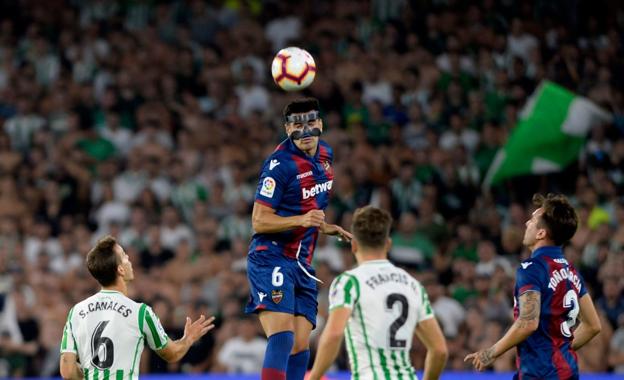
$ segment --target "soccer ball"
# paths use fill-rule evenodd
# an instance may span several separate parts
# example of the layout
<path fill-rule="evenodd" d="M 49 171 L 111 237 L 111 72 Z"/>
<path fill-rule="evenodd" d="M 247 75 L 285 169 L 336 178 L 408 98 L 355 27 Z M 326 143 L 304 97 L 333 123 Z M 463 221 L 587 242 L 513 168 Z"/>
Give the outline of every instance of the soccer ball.
<path fill-rule="evenodd" d="M 296 47 L 288 47 L 279 51 L 274 58 L 272 64 L 272 75 L 276 84 L 286 91 L 294 91 L 301 90 L 309 86 L 314 80 L 316 72 L 316 66 L 313 58 L 306 50 Z"/>

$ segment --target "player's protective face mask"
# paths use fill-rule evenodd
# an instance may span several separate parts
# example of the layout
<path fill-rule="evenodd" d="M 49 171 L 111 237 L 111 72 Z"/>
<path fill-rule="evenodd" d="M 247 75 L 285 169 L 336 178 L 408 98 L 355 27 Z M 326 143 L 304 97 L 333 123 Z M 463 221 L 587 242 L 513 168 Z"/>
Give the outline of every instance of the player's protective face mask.
<path fill-rule="evenodd" d="M 294 129 L 289 136 L 292 140 L 297 140 L 308 137 L 316 137 L 320 136 L 322 132 L 320 128 L 317 126 L 320 119 L 318 111 L 311 111 L 304 114 L 293 114 L 286 116 L 286 124 L 292 124 Z"/>

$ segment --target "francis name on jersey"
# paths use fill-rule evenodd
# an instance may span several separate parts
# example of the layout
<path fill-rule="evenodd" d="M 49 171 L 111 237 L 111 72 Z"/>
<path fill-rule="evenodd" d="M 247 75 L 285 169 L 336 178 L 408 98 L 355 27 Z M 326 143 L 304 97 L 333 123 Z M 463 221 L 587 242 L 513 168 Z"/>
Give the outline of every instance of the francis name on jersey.
<path fill-rule="evenodd" d="M 330 310 L 340 307 L 346 307 L 353 310 L 346 329 L 346 345 L 354 378 L 362 380 L 392 378 L 415 379 L 414 369 L 409 361 L 409 354 L 416 325 L 435 316 L 426 293 L 422 285 L 405 271 L 395 266 L 387 260 L 374 260 L 365 262 L 356 268 L 345 272 L 336 278 L 331 285 L 329 294 Z"/>

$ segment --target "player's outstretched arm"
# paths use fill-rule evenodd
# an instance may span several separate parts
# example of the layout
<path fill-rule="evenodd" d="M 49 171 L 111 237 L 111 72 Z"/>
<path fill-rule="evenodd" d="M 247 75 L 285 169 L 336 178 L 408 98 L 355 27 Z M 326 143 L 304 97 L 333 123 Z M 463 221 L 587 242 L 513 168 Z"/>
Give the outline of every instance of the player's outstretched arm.
<path fill-rule="evenodd" d="M 161 358 L 170 363 L 177 362 L 187 353 L 189 349 L 194 343 L 208 332 L 214 328 L 213 320 L 216 318 L 212 317 L 206 319 L 204 315 L 202 315 L 195 321 L 193 323 L 189 317 L 186 318 L 186 322 L 184 330 L 184 336 L 178 340 L 169 342 L 164 348 L 156 351 Z"/>
<path fill-rule="evenodd" d="M 320 227 L 324 220 L 325 216 L 323 210 L 312 210 L 303 215 L 298 215 L 287 217 L 277 215 L 275 210 L 265 205 L 256 202 L 253 207 L 252 216 L 252 224 L 253 230 L 257 233 L 276 233 L 291 230 L 298 227 Z"/>
<path fill-rule="evenodd" d="M 448 351 L 445 339 L 437 320 L 435 318 L 431 318 L 418 323 L 415 332 L 418 338 L 425 346 L 427 350 L 423 376 L 423 380 L 428 380 L 439 379 L 441 373 L 446 363 L 448 356 Z"/>
<path fill-rule="evenodd" d="M 77 362 L 77 356 L 75 353 L 65 352 L 61 354 L 60 363 L 60 373 L 62 378 L 66 380 L 79 380 L 83 379 L 84 375 L 82 370 Z"/>
<path fill-rule="evenodd" d="M 308 380 L 320 380 L 335 360 L 338 355 L 344 335 L 344 331 L 352 312 L 351 308 L 345 307 L 337 307 L 331 311 L 325 328 L 320 338 L 315 361 Z"/>
<path fill-rule="evenodd" d="M 478 371 L 482 371 L 493 363 L 497 358 L 529 337 L 539 326 L 541 302 L 541 294 L 539 291 L 531 290 L 520 295 L 518 304 L 519 306 L 519 313 L 518 317 L 504 336 L 490 348 L 474 353 L 467 355 L 463 361 L 467 361 L 471 360 L 473 365 Z"/>
<path fill-rule="evenodd" d="M 590 295 L 587 293 L 579 299 L 580 313 L 580 324 L 574 332 L 574 338 L 572 342 L 572 349 L 577 350 L 579 349 L 588 342 L 601 331 L 601 323 Z"/>
<path fill-rule="evenodd" d="M 327 235 L 334 236 L 338 235 L 340 238 L 348 242 L 352 240 L 352 234 L 341 227 L 337 225 L 332 224 L 328 224 L 324 222 L 323 222 L 320 227 L 320 231 L 325 234 Z"/>

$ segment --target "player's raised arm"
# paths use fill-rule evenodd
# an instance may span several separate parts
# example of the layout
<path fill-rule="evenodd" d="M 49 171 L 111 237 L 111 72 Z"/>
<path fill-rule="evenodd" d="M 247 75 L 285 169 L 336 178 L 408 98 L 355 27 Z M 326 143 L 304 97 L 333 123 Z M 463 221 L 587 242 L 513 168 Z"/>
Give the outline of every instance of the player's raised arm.
<path fill-rule="evenodd" d="M 316 358 L 313 367 L 311 371 L 309 380 L 316 380 L 321 378 L 329 368 L 338 355 L 344 335 L 344 332 L 355 305 L 359 298 L 359 287 L 355 278 L 347 274 L 343 274 L 334 279 L 330 287 L 329 301 L 330 303 L 330 313 L 327 322 L 319 341 Z"/>
<path fill-rule="evenodd" d="M 541 295 L 539 291 L 531 290 L 521 294 L 518 301 L 519 313 L 518 317 L 504 336 L 490 348 L 474 353 L 467 355 L 464 361 L 471 361 L 477 371 L 482 371 L 489 366 L 493 364 L 495 360 L 509 350 L 525 340 L 536 331 L 539 325 L 540 315 Z"/>
<path fill-rule="evenodd" d="M 321 232 L 327 235 L 334 236 L 338 236 L 342 239 L 348 242 L 353 238 L 351 233 L 347 231 L 341 227 L 337 225 L 332 224 L 328 224 L 323 222 L 320 227 Z"/>
<path fill-rule="evenodd" d="M 424 368 L 423 379 L 428 380 L 439 379 L 441 373 L 446 363 L 448 356 L 448 351 L 445 338 L 435 316 L 427 293 L 424 287 L 419 285 L 420 293 L 416 298 L 420 301 L 415 309 L 417 317 L 417 324 L 414 331 L 417 337 L 423 344 L 427 351 Z"/>
<path fill-rule="evenodd" d="M 335 360 L 339 353 L 344 335 L 344 331 L 348 321 L 352 313 L 352 308 L 342 306 L 334 309 L 330 312 L 327 323 L 319 340 L 318 348 L 316 358 L 308 380 L 320 380 Z"/>
<path fill-rule="evenodd" d="M 448 356 L 448 351 L 445 339 L 437 320 L 435 318 L 431 318 L 418 323 L 415 331 L 417 338 L 423 343 L 427 350 L 423 376 L 423 380 L 428 380 L 439 379 L 441 373 L 446 363 Z"/>
<path fill-rule="evenodd" d="M 593 302 L 588 292 L 579 299 L 580 313 L 580 324 L 574 332 L 574 338 L 571 345 L 573 350 L 578 350 L 588 342 L 601 331 L 601 325 L 600 320 L 594 306 Z"/>
<path fill-rule="evenodd" d="M 297 215 L 285 217 L 277 215 L 274 209 L 258 202 L 255 202 L 252 213 L 252 227 L 256 233 L 274 233 L 286 231 L 299 227 L 320 227 L 324 220 L 325 216 L 323 210 L 312 210 L 302 215 Z"/>
<path fill-rule="evenodd" d="M 84 375 L 82 370 L 79 366 L 77 362 L 77 353 L 65 352 L 61 354 L 60 363 L 60 373 L 62 378 L 66 380 L 78 380 L 83 379 Z"/>
<path fill-rule="evenodd" d="M 278 156 L 271 156 L 265 163 L 262 169 L 256 192 L 254 205 L 252 213 L 252 226 L 255 232 L 263 234 L 284 232 L 290 230 L 300 227 L 320 227 L 324 220 L 324 212 L 321 210 L 312 210 L 302 215 L 280 216 L 276 211 L 282 203 L 282 198 L 284 193 L 289 187 L 289 183 L 292 176 L 288 168 L 288 164 L 285 160 Z"/>
<path fill-rule="evenodd" d="M 178 340 L 165 343 L 165 345 L 162 349 L 156 350 L 157 353 L 161 358 L 170 363 L 179 361 L 188 351 L 192 345 L 209 331 L 214 328 L 213 322 L 216 317 L 211 317 L 207 319 L 202 315 L 195 321 L 191 322 L 191 318 L 187 317 L 183 337 Z"/>
<path fill-rule="evenodd" d="M 71 320 L 74 308 L 69 311 L 67 320 L 63 330 L 63 334 L 61 342 L 60 372 L 63 379 L 70 379 L 75 380 L 82 379 L 84 376 L 82 370 L 78 364 L 77 354 L 77 348 L 74 336 Z"/>
<path fill-rule="evenodd" d="M 179 361 L 188 351 L 191 346 L 199 339 L 209 331 L 214 328 L 213 322 L 215 318 L 211 317 L 207 319 L 202 315 L 195 321 L 191 322 L 191 318 L 187 317 L 183 337 L 175 341 L 170 340 L 164 330 L 158 318 L 149 306 L 143 304 L 139 312 L 141 320 L 140 324 L 142 331 L 150 348 L 156 352 L 162 359 L 170 363 Z"/>
<path fill-rule="evenodd" d="M 351 233 L 345 230 L 340 226 L 332 224 L 328 224 L 324 222 L 325 215 L 322 210 L 312 210 L 303 215 L 299 215 L 284 217 L 277 215 L 274 209 L 261 203 L 255 202 L 252 213 L 252 227 L 256 233 L 274 233 L 286 231 L 299 227 L 319 227 L 321 232 L 328 235 L 337 236 L 347 241 L 352 239 Z"/>

